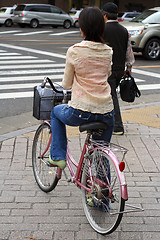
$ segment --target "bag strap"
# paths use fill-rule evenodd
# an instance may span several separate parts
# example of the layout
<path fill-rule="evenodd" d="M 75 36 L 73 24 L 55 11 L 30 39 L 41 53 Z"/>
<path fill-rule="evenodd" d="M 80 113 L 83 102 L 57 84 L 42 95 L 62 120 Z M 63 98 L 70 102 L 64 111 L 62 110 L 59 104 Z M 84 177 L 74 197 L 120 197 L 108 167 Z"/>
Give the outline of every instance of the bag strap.
<path fill-rule="evenodd" d="M 137 86 L 137 85 L 133 77 L 130 75 L 129 77 L 131 78 L 134 84 L 135 92 L 135 96 L 139 98 L 141 95 L 141 93 Z"/>
<path fill-rule="evenodd" d="M 50 78 L 46 77 L 45 77 L 41 85 L 42 89 L 43 88 L 45 87 L 47 82 L 48 82 L 53 90 L 57 93 L 63 93 L 63 91 L 60 91 L 56 89 L 52 82 Z"/>
<path fill-rule="evenodd" d="M 50 78 L 47 77 L 47 80 L 54 91 L 58 93 L 63 93 L 63 91 L 60 91 L 56 89 L 52 82 Z"/>

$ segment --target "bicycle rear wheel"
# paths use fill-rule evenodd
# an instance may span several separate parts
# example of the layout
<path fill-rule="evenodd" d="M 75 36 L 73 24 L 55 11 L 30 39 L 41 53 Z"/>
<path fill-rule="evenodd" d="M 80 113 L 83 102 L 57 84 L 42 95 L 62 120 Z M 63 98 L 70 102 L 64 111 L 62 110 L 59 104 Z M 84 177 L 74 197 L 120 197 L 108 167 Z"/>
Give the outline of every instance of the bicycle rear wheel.
<path fill-rule="evenodd" d="M 34 137 L 32 151 L 32 163 L 33 171 L 35 178 L 36 181 L 41 190 L 45 192 L 49 192 L 53 190 L 56 186 L 59 180 L 56 175 L 57 171 L 57 167 L 49 167 L 48 164 L 47 164 L 50 152 L 50 146 L 49 142 L 51 135 L 51 128 L 49 124 L 45 123 L 44 123 L 39 126 L 39 127 L 36 132 Z"/>
<path fill-rule="evenodd" d="M 118 174 L 114 165 L 111 159 L 103 150 L 99 149 L 95 149 L 91 155 L 89 159 L 86 160 L 82 175 L 82 183 L 88 188 L 92 190 L 90 192 L 82 188 L 82 200 L 84 211 L 89 222 L 93 229 L 99 233 L 104 235 L 109 234 L 116 230 L 120 223 L 123 215 L 122 211 L 124 211 L 125 204 L 125 200 L 121 198 L 121 194 L 120 185 Z"/>

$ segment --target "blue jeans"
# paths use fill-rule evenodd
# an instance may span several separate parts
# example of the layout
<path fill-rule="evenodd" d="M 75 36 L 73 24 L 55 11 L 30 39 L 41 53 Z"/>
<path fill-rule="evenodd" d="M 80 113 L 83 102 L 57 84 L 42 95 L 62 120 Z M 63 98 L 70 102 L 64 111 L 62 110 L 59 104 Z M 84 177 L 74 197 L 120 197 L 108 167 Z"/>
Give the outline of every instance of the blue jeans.
<path fill-rule="evenodd" d="M 67 147 L 66 126 L 64 125 L 74 126 L 78 126 L 84 123 L 96 121 L 100 121 L 106 123 L 108 127 L 107 128 L 99 139 L 109 142 L 111 138 L 114 124 L 114 113 L 113 111 L 105 114 L 95 114 L 70 107 L 66 104 L 62 104 L 54 107 L 51 113 L 51 124 L 52 136 L 51 147 L 50 152 L 52 160 L 66 160 Z"/>

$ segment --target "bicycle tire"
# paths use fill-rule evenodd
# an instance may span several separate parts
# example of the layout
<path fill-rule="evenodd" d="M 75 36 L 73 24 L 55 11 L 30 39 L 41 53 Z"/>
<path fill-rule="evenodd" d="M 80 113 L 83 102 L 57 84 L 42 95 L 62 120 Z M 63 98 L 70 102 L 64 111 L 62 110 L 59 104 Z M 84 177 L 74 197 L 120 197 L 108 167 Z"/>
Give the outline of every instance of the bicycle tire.
<path fill-rule="evenodd" d="M 82 188 L 82 202 L 85 214 L 92 228 L 97 232 L 103 235 L 111 234 L 112 232 L 116 230 L 120 223 L 121 222 L 125 205 L 125 200 L 121 196 L 121 192 L 119 179 L 118 174 L 114 165 L 110 157 L 101 149 L 95 149 L 91 155 L 89 160 L 86 159 L 82 174 L 82 184 L 83 184 L 93 190 L 90 192 Z M 109 188 L 111 189 L 112 193 L 109 198 Z"/>
<path fill-rule="evenodd" d="M 50 152 L 50 145 L 43 157 L 41 157 L 48 145 L 51 134 L 51 129 L 50 125 L 46 123 L 42 123 L 39 127 L 36 132 L 33 140 L 32 153 L 32 164 L 34 176 L 37 183 L 40 189 L 45 192 L 49 192 L 53 190 L 56 186 L 59 180 L 56 175 L 57 167 L 49 167 L 47 163 Z"/>

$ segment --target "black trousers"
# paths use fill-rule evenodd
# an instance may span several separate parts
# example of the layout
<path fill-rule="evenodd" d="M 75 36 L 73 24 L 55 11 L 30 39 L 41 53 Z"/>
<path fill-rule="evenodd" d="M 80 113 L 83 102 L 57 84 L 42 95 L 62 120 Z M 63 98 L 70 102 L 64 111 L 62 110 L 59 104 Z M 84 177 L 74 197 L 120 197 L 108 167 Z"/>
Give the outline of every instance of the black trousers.
<path fill-rule="evenodd" d="M 120 70 L 116 71 L 114 70 L 113 69 L 112 74 L 108 79 L 108 83 L 110 84 L 111 88 L 111 93 L 113 101 L 115 116 L 115 120 L 114 131 L 124 131 L 124 129 L 121 116 L 120 110 L 119 103 L 116 90 L 122 77 L 124 74 L 124 70 Z"/>

